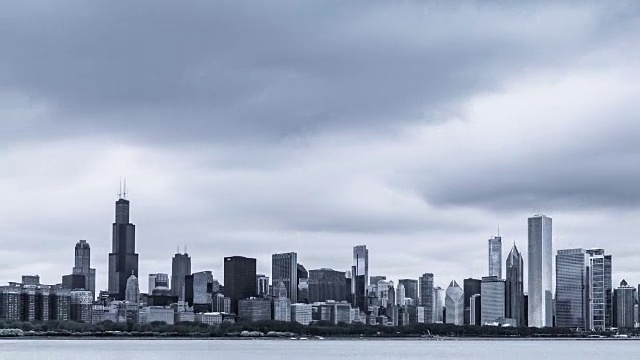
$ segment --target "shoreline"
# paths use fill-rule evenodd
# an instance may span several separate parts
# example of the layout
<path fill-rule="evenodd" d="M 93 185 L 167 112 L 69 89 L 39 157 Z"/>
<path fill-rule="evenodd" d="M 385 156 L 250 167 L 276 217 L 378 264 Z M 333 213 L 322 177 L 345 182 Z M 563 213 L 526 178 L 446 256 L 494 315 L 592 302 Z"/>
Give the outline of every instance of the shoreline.
<path fill-rule="evenodd" d="M 321 339 L 310 337 L 303 339 L 296 337 L 297 339 L 281 337 L 207 337 L 185 336 L 141 336 L 129 335 L 107 336 L 85 335 L 52 336 L 42 335 L 25 335 L 27 336 L 4 337 L 0 337 L 0 342 L 16 340 L 22 341 L 35 340 L 52 340 L 97 341 L 110 340 L 137 341 L 141 340 L 150 341 L 157 341 L 161 340 L 176 341 L 182 340 L 193 341 L 223 341 L 227 340 L 234 341 L 292 341 L 303 342 L 310 341 L 314 342 L 325 341 L 423 341 L 427 342 L 440 341 L 445 341 L 449 342 L 456 341 L 639 341 L 640 337 L 617 338 L 611 337 L 600 338 L 568 337 L 564 338 L 556 337 L 455 337 L 357 337 L 325 337 Z"/>

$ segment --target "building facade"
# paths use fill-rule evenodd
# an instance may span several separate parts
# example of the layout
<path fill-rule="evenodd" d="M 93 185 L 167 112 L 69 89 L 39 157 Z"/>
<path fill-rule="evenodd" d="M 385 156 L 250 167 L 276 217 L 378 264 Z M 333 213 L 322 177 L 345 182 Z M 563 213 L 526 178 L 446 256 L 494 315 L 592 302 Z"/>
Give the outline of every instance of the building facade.
<path fill-rule="evenodd" d="M 72 270 L 72 274 L 77 275 L 83 275 L 85 283 L 83 289 L 90 291 L 94 299 L 96 294 L 95 290 L 96 270 L 90 267 L 90 246 L 86 240 L 79 240 L 75 247 L 75 254 L 74 258 L 75 262 L 74 266 Z"/>
<path fill-rule="evenodd" d="M 191 260 L 190 256 L 186 253 L 181 253 L 178 251 L 172 259 L 171 287 L 171 291 L 172 295 L 178 297 L 179 301 L 185 301 L 185 297 L 184 290 L 185 280 L 186 276 L 191 274 Z"/>
<path fill-rule="evenodd" d="M 504 322 L 505 314 L 505 281 L 495 276 L 483 277 L 481 284 L 481 325 L 484 325 Z"/>
<path fill-rule="evenodd" d="M 267 321 L 272 319 L 271 306 L 271 300 L 267 299 L 257 298 L 249 298 L 247 299 L 242 299 L 238 301 L 238 319 L 241 321 L 255 322 L 260 321 Z"/>
<path fill-rule="evenodd" d="M 352 301 L 353 305 L 363 311 L 367 311 L 366 289 L 369 284 L 369 255 L 368 250 L 365 245 L 358 245 L 353 248 L 352 284 Z"/>
<path fill-rule="evenodd" d="M 552 263 L 553 259 L 552 248 L 552 219 L 544 215 L 536 215 L 528 219 L 528 326 L 533 327 L 549 327 L 553 325 L 553 320 L 552 301 L 553 297 L 552 290 Z"/>
<path fill-rule="evenodd" d="M 418 305 L 424 308 L 424 323 L 432 323 L 438 321 L 434 316 L 435 310 L 434 285 L 434 275 L 431 273 L 424 273 L 418 280 Z M 442 311 L 440 308 L 440 314 Z"/>
<path fill-rule="evenodd" d="M 523 258 L 515 244 L 514 244 L 507 258 L 506 263 L 505 313 L 505 317 L 513 319 L 517 326 L 525 326 L 524 287 L 524 265 Z"/>
<path fill-rule="evenodd" d="M 634 311 L 636 299 L 636 289 L 628 284 L 625 280 L 622 280 L 619 287 L 615 290 L 616 310 L 616 318 L 615 325 L 619 328 L 634 328 L 635 326 Z"/>
<path fill-rule="evenodd" d="M 488 266 L 489 272 L 488 276 L 492 276 L 501 279 L 502 277 L 502 240 L 500 236 L 496 236 L 488 240 Z"/>
<path fill-rule="evenodd" d="M 599 330 L 603 330 L 611 326 L 612 300 L 612 292 L 611 255 L 606 255 L 604 249 L 586 249 L 589 258 L 588 267 L 588 297 L 589 301 L 587 309 L 587 318 L 589 329 Z"/>
<path fill-rule="evenodd" d="M 255 297 L 257 288 L 256 279 L 256 259 L 237 256 L 224 258 L 224 292 L 225 296 L 230 298 L 231 302 L 231 309 L 232 313 L 238 314 L 238 304 L 240 300 Z"/>
<path fill-rule="evenodd" d="M 112 251 L 109 256 L 108 291 L 116 300 L 124 300 L 127 283 L 127 280 L 132 274 L 138 276 L 138 255 L 135 251 L 135 226 L 130 221 L 130 202 L 122 196 L 116 203 L 116 218 L 113 224 L 112 235 Z"/>
<path fill-rule="evenodd" d="M 310 270 L 308 283 L 309 289 L 309 303 L 320 302 L 324 302 L 329 300 L 342 301 L 348 300 L 346 281 L 346 276 L 345 272 L 338 271 L 326 268 Z"/>
<path fill-rule="evenodd" d="M 471 324 L 471 305 L 470 300 L 472 296 L 481 293 L 481 286 L 482 280 L 478 279 L 468 278 L 463 280 L 464 300 L 464 324 Z M 479 322 L 476 323 L 479 324 Z"/>
<path fill-rule="evenodd" d="M 445 304 L 446 314 L 446 324 L 463 325 L 464 323 L 464 291 L 454 279 L 450 284 L 446 290 Z"/>
<path fill-rule="evenodd" d="M 417 305 L 419 304 L 419 281 L 415 279 L 400 279 L 397 283 L 403 285 L 405 292 L 405 297 L 412 299 L 414 304 Z"/>
<path fill-rule="evenodd" d="M 291 301 L 293 303 L 297 303 L 298 282 L 297 277 L 297 253 L 293 252 L 288 253 L 274 254 L 272 256 L 272 274 L 271 278 L 274 285 L 283 282 L 287 290 L 287 296 Z"/>

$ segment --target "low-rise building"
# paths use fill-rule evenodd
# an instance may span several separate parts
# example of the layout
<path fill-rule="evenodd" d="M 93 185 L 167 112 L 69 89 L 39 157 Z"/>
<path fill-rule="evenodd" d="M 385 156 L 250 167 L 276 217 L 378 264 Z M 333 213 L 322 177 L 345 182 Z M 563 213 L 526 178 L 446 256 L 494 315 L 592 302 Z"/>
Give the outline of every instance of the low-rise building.
<path fill-rule="evenodd" d="M 312 304 L 304 304 L 298 303 L 291 305 L 291 321 L 299 323 L 303 325 L 309 325 L 312 321 Z"/>

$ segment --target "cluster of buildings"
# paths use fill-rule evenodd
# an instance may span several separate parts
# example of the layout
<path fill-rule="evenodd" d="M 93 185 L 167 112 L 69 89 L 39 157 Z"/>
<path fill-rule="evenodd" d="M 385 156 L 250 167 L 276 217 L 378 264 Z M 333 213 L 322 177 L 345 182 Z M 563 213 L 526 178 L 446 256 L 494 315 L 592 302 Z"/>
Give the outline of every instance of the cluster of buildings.
<path fill-rule="evenodd" d="M 141 292 L 138 279 L 138 255 L 135 249 L 135 225 L 130 222 L 130 202 L 122 195 L 117 201 L 108 273 L 108 289 L 95 293 L 96 270 L 90 267 L 90 245 L 83 239 L 75 245 L 75 265 L 59 284 L 42 285 L 38 276 L 23 276 L 22 282 L 0 287 L 0 319 L 25 321 L 68 320 L 91 323 L 106 321 L 144 323 L 163 322 L 169 324 L 187 321 L 216 325 L 224 322 L 273 320 L 309 324 L 313 322 L 379 324 L 393 326 L 422 323 L 547 327 L 553 326 L 589 330 L 635 327 L 638 322 L 637 290 L 623 280 L 616 290 L 612 283 L 612 257 L 602 249 L 564 249 L 552 254 L 552 219 L 539 214 L 528 219 L 527 290 L 524 286 L 525 261 L 515 244 L 503 260 L 502 237 L 496 236 L 488 240 L 488 271 L 486 276 L 450 281 L 446 289 L 436 286 L 433 273 L 425 273 L 416 278 L 398 279 L 397 284 L 383 276 L 374 276 L 369 273 L 369 252 L 365 245 L 354 246 L 352 267 L 345 271 L 323 268 L 307 270 L 298 260 L 296 252 L 272 254 L 271 276 L 256 273 L 256 259 L 240 256 L 224 257 L 224 277 L 222 285 L 210 271 L 191 272 L 191 256 L 178 250 L 172 260 L 172 274 L 150 273 L 147 292 Z M 555 290 L 553 286 L 553 263 L 555 259 Z"/>

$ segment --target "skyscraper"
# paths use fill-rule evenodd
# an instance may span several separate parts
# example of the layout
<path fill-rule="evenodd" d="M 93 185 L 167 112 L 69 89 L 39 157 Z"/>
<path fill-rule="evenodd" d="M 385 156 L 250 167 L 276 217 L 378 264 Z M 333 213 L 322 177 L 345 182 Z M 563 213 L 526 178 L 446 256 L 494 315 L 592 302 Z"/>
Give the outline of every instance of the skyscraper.
<path fill-rule="evenodd" d="M 434 287 L 434 275 L 431 273 L 424 273 L 418 280 L 419 285 L 418 287 L 419 293 L 418 295 L 419 299 L 418 304 L 424 308 L 424 323 L 433 323 L 438 321 L 436 317 L 434 317 L 435 310 Z M 442 312 L 442 305 L 440 308 L 440 315 Z"/>
<path fill-rule="evenodd" d="M 636 289 L 633 287 L 628 285 L 626 281 L 622 280 L 619 287 L 615 290 L 616 310 L 616 319 L 615 323 L 618 328 L 634 328 L 634 307 L 636 296 Z"/>
<path fill-rule="evenodd" d="M 130 202 L 122 196 L 116 203 L 116 217 L 113 226 L 112 247 L 112 251 L 109 255 L 108 292 L 117 300 L 124 300 L 127 284 L 127 280 L 132 274 L 137 276 L 138 272 L 138 255 L 135 251 L 135 225 L 131 224 L 129 219 L 130 209 Z"/>
<path fill-rule="evenodd" d="M 505 281 L 495 276 L 482 277 L 481 288 L 481 325 L 490 324 L 503 321 L 505 314 Z"/>
<path fill-rule="evenodd" d="M 86 240 L 79 240 L 75 247 L 75 262 L 74 266 L 72 270 L 72 274 L 77 274 L 85 276 L 85 285 L 84 289 L 90 291 L 94 299 L 95 297 L 95 275 L 96 277 L 95 269 L 90 267 L 90 247 Z"/>
<path fill-rule="evenodd" d="M 294 251 L 290 253 L 274 254 L 272 256 L 272 275 L 271 280 L 274 287 L 283 281 L 287 291 L 287 296 L 291 301 L 291 303 L 297 303 L 298 282 L 297 277 L 297 255 Z"/>
<path fill-rule="evenodd" d="M 445 304 L 446 312 L 446 323 L 449 324 L 459 325 L 463 325 L 464 319 L 463 312 L 464 314 L 464 291 L 454 279 L 450 284 L 446 290 Z"/>
<path fill-rule="evenodd" d="M 125 300 L 131 303 L 138 304 L 140 296 L 139 283 L 137 277 L 133 274 L 131 274 L 126 283 L 125 294 Z"/>
<path fill-rule="evenodd" d="M 502 240 L 500 236 L 496 236 L 488 240 L 488 258 L 489 276 L 494 276 L 498 278 L 498 279 L 502 279 Z"/>
<path fill-rule="evenodd" d="M 405 296 L 406 298 L 410 298 L 412 299 L 414 304 L 417 305 L 419 304 L 419 295 L 418 297 L 419 291 L 418 280 L 414 279 L 400 279 L 397 283 L 403 285 L 405 289 Z"/>
<path fill-rule="evenodd" d="M 471 313 L 471 296 L 477 295 L 481 293 L 481 285 L 482 281 L 478 279 L 468 278 L 463 280 L 464 300 L 464 324 L 471 324 L 473 317 Z M 478 320 L 480 317 L 480 312 L 477 312 Z M 475 321 L 479 326 L 480 322 Z"/>
<path fill-rule="evenodd" d="M 523 274 L 524 270 L 523 259 L 515 244 L 514 244 L 507 258 L 506 263 L 505 317 L 513 319 L 517 326 L 524 326 L 525 313 L 524 302 Z"/>
<path fill-rule="evenodd" d="M 444 321 L 445 295 L 445 290 L 440 287 L 433 287 L 433 313 L 432 317 L 434 323 L 443 323 Z"/>
<path fill-rule="evenodd" d="M 552 219 L 543 215 L 536 215 L 528 219 L 528 326 L 533 327 L 545 327 L 552 326 L 553 317 L 552 306 Z"/>
<path fill-rule="evenodd" d="M 328 300 L 342 301 L 347 300 L 346 283 L 346 273 L 331 269 L 323 268 L 322 269 L 309 270 L 309 303 L 320 302 L 324 302 Z"/>
<path fill-rule="evenodd" d="M 256 282 L 256 259 L 237 256 L 233 256 L 224 258 L 224 294 L 231 299 L 231 309 L 232 313 L 238 314 L 238 301 L 256 296 L 257 285 Z"/>
<path fill-rule="evenodd" d="M 396 305 L 401 306 L 405 306 L 406 302 L 406 294 L 404 285 L 400 282 L 397 286 L 396 293 Z"/>
<path fill-rule="evenodd" d="M 591 329 L 588 318 L 589 310 L 589 256 L 584 249 L 568 249 L 564 250 L 559 250 L 556 257 L 556 327 Z"/>
<path fill-rule="evenodd" d="M 185 277 L 191 274 L 191 259 L 189 255 L 185 252 L 184 254 L 178 251 L 172 259 L 171 288 L 171 293 L 173 296 L 177 296 L 180 301 L 185 301 L 184 285 L 185 287 Z"/>
<path fill-rule="evenodd" d="M 309 273 L 306 269 L 302 264 L 297 264 L 297 283 L 298 281 L 297 288 L 297 303 L 308 303 L 309 299 Z"/>
<path fill-rule="evenodd" d="M 588 280 L 588 296 L 589 302 L 587 310 L 588 329 L 603 330 L 611 326 L 611 303 L 612 289 L 611 266 L 611 255 L 606 255 L 604 249 L 588 249 L 586 252 L 589 258 L 588 269 L 589 267 Z"/>
<path fill-rule="evenodd" d="M 358 245 L 353 248 L 352 284 L 352 292 L 353 302 L 357 308 L 358 308 L 362 311 L 367 311 L 366 290 L 368 285 L 369 275 L 368 250 L 365 245 Z"/>

